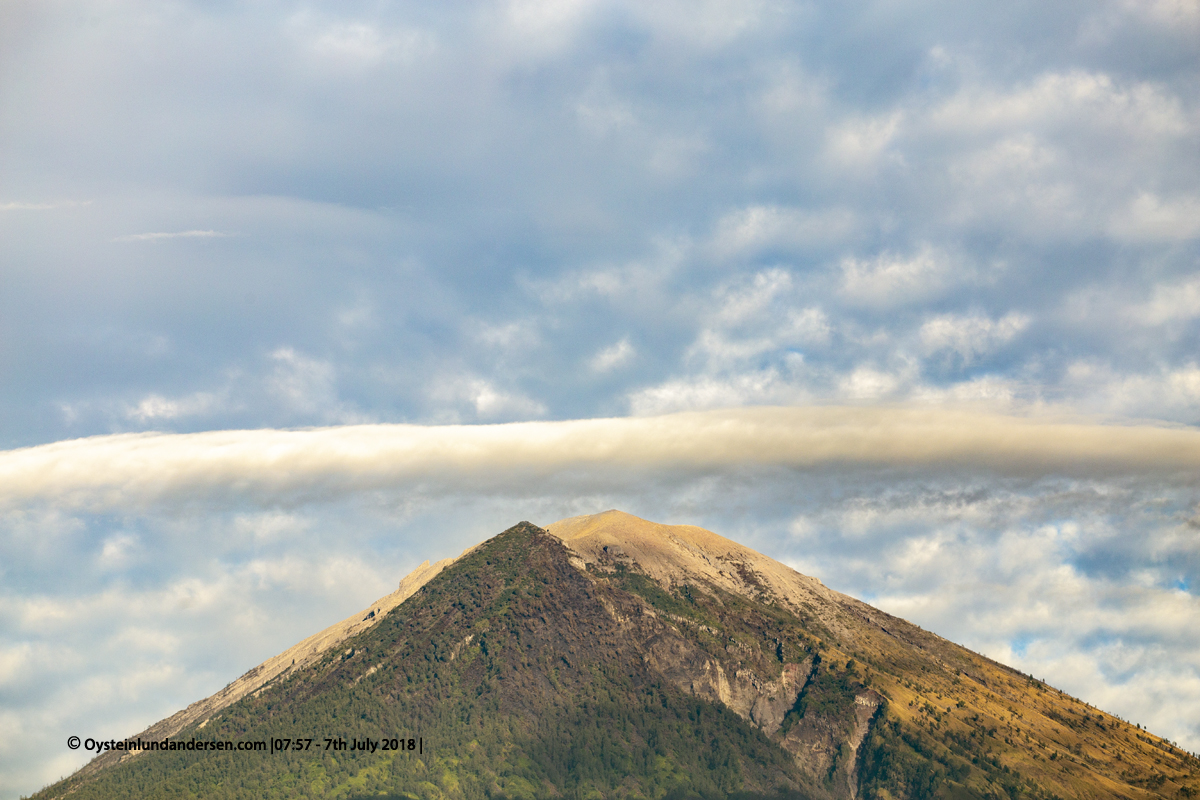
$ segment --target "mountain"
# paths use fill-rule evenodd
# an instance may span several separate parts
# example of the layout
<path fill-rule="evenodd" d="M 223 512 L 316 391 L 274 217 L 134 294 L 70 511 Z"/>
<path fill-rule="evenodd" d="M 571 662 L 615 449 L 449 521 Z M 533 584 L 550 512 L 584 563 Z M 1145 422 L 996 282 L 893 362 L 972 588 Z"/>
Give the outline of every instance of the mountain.
<path fill-rule="evenodd" d="M 392 595 L 248 672 L 218 693 L 130 738 L 134 742 L 169 742 L 198 749 L 112 750 L 34 798 L 415 798 L 429 800 L 568 798 L 809 798 L 813 800 L 937 800 L 1193 797 L 1200 788 L 1200 761 L 1161 739 L 1029 677 L 838 592 L 748 548 L 697 527 L 660 525 L 612 511 L 560 521 L 545 529 L 523 522 L 453 559 L 420 566 Z M 216 750 L 213 743 L 258 743 L 267 751 Z"/>

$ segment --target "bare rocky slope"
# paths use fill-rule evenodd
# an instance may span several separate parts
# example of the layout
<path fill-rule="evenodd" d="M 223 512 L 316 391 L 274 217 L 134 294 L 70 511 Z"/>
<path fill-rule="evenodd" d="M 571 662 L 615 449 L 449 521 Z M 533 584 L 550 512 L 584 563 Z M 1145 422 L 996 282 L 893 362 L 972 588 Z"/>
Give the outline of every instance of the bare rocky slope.
<path fill-rule="evenodd" d="M 542 530 L 525 522 L 453 559 L 423 565 L 378 603 L 260 665 L 218 693 L 147 729 L 142 740 L 278 738 L 399 735 L 419 738 L 421 753 L 348 753 L 310 749 L 282 754 L 108 753 L 37 797 L 367 797 L 456 798 L 789 796 L 826 799 L 1192 797 L 1200 788 L 1200 763 L 1168 743 L 1044 684 L 840 593 L 759 553 L 698 527 L 655 524 L 617 511 L 559 521 Z"/>

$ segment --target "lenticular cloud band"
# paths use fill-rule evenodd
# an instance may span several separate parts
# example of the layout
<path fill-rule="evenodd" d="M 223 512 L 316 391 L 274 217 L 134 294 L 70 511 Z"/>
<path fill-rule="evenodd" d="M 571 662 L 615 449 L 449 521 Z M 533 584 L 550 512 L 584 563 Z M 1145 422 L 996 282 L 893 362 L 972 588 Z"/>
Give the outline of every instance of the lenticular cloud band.
<path fill-rule="evenodd" d="M 61 442 L 0 453 L 0 503 L 9 505 L 43 501 L 84 509 L 127 508 L 163 500 L 231 493 L 271 502 L 300 493 L 328 495 L 417 484 L 492 487 L 571 469 L 597 474 L 630 470 L 711 471 L 754 465 L 811 468 L 832 465 L 983 469 L 1012 474 L 1195 474 L 1200 467 L 1200 430 L 1158 425 L 1110 425 L 1088 421 L 1004 416 L 987 412 L 939 409 L 819 407 L 815 408 L 756 408 L 641 417 L 463 426 L 361 425 L 299 430 L 241 430 L 183 434 L 121 434 Z"/>

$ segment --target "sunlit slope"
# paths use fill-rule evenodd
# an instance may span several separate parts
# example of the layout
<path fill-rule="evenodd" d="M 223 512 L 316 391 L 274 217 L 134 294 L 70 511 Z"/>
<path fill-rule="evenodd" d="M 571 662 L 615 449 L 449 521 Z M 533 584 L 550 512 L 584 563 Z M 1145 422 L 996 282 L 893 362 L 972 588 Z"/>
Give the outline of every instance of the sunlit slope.
<path fill-rule="evenodd" d="M 696 527 L 660 525 L 617 511 L 559 521 L 548 528 L 594 568 L 616 567 L 626 560 L 675 591 L 691 583 L 774 602 L 819 621 L 825 635 L 809 624 L 827 661 L 855 664 L 854 670 L 887 700 L 866 744 L 885 749 L 911 738 L 910 748 L 926 753 L 949 774 L 963 776 L 965 763 L 975 768 L 963 783 L 981 791 L 1019 778 L 1045 792 L 1066 797 L 1200 796 L 1200 762 L 1166 741 L 1020 673 L 847 596 L 735 542 Z M 865 753 L 859 766 L 864 789 L 880 789 L 886 781 L 886 753 Z"/>
<path fill-rule="evenodd" d="M 183 730 L 204 725 L 213 715 L 244 697 L 258 691 L 268 684 L 308 667 L 345 641 L 377 624 L 387 613 L 410 597 L 420 588 L 453 562 L 453 557 L 432 564 L 427 560 L 400 581 L 397 590 L 377 600 L 367 608 L 306 638 L 302 641 L 251 669 L 219 691 L 158 722 L 130 738 L 157 741 L 177 736 Z M 121 752 L 112 750 L 92 760 L 80 770 L 80 774 L 87 775 L 120 762 L 143 756 L 143 752 Z"/>

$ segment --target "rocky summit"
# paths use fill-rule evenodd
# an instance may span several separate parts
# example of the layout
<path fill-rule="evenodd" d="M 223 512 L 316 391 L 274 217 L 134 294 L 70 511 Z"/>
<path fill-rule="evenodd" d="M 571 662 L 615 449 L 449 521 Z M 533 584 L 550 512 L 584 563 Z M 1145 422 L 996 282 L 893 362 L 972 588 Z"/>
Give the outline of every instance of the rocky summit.
<path fill-rule="evenodd" d="M 739 544 L 697 527 L 661 525 L 612 511 L 560 521 L 545 529 L 523 522 L 455 558 L 419 567 L 395 593 L 255 668 L 220 692 L 111 747 L 70 778 L 41 791 L 36 798 L 412 798 L 422 800 L 476 800 L 482 798 L 808 798 L 820 800 L 1191 798 L 1200 792 L 1200 762 L 1168 742 L 1018 672 L 833 590 Z"/>

